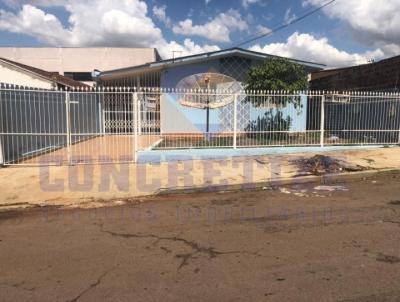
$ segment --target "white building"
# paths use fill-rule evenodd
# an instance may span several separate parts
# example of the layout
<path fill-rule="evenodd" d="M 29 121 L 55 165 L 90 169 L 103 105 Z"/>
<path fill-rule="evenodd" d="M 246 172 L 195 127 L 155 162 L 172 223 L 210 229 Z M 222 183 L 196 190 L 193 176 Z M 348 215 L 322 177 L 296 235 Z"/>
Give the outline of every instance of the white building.
<path fill-rule="evenodd" d="M 52 73 L 47 71 L 23 64 L 6 59 L 0 57 L 0 85 L 5 85 L 3 84 L 23 86 L 33 88 L 49 89 L 58 88 L 62 88 L 81 87 L 86 85 L 81 82 L 77 81 L 70 78 L 60 75 L 57 73 Z"/>
<path fill-rule="evenodd" d="M 55 72 L 78 81 L 82 81 L 88 84 L 92 83 L 91 73 L 96 69 L 101 71 L 118 69 L 130 66 L 135 66 L 160 60 L 160 57 L 156 49 L 152 48 L 106 48 L 102 47 L 94 48 L 62 48 L 40 47 L 0 47 L 0 58 L 3 58 L 50 72 Z"/>

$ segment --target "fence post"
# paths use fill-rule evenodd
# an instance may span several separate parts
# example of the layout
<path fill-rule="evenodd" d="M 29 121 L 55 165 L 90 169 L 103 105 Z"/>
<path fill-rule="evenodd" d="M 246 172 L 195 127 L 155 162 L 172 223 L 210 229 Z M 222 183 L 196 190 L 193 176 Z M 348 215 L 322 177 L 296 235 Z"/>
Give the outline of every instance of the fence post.
<path fill-rule="evenodd" d="M 138 120 L 138 97 L 137 92 L 133 92 L 132 95 L 132 108 L 134 115 L 133 127 L 134 129 L 134 141 L 133 152 L 134 160 L 135 164 L 137 162 L 138 142 L 138 129 L 139 125 Z"/>
<path fill-rule="evenodd" d="M 400 128 L 399 130 L 398 143 L 396 144 L 400 145 Z M 0 159 L 0 166 L 1 164 L 1 157 Z M 1 155 L 1 154 L 0 153 L 0 155 Z"/>
<path fill-rule="evenodd" d="M 398 141 L 398 145 L 400 145 L 400 129 L 399 127 L 399 132 Z M 1 162 L 0 160 L 0 164 L 1 166 Z M 400 128 L 400 125 L 399 126 Z"/>
<path fill-rule="evenodd" d="M 233 148 L 236 149 L 237 149 L 237 108 L 238 94 L 235 94 L 234 100 L 234 104 L 233 121 Z"/>
<path fill-rule="evenodd" d="M 399 93 L 396 93 L 397 98 L 396 100 L 399 105 L 400 102 L 400 97 Z M 399 146 L 400 144 L 400 125 L 398 125 L 399 129 L 398 144 Z M 398 116 L 400 114 L 397 110 L 396 115 L 397 121 L 399 122 L 400 120 Z M 398 105 L 397 107 L 399 107 Z"/>
<path fill-rule="evenodd" d="M 141 105 L 139 97 L 139 92 L 135 95 L 137 95 L 137 106 L 138 122 L 138 136 L 140 137 L 142 134 L 142 120 L 141 109 Z M 144 93 L 142 93 L 142 97 L 144 98 Z"/>
<path fill-rule="evenodd" d="M 100 91 L 99 92 L 99 97 L 100 103 L 99 101 L 100 111 L 100 115 L 101 125 L 100 123 L 101 133 L 103 135 L 105 135 L 105 112 L 106 108 L 105 103 L 105 96 L 104 92 Z"/>
<path fill-rule="evenodd" d="M 67 90 L 65 93 L 65 97 L 66 115 L 66 126 L 67 144 L 67 158 L 68 164 L 71 164 L 71 136 L 70 117 L 70 94 Z"/>
<path fill-rule="evenodd" d="M 323 147 L 324 147 L 324 143 L 325 127 L 325 95 L 323 94 L 321 98 L 321 116 L 320 133 L 320 146 Z"/>
<path fill-rule="evenodd" d="M 399 127 L 399 132 L 398 141 L 398 145 L 400 145 L 400 129 Z M 0 166 L 1 164 L 1 157 L 0 159 Z M 1 144 L 1 143 L 0 142 L 0 144 Z M 0 147 L 1 147 L 1 146 L 0 145 Z M 0 155 L 1 155 L 1 154 L 0 153 Z"/>
<path fill-rule="evenodd" d="M 0 167 L 4 165 L 4 160 L 3 153 L 2 142 L 1 137 L 3 136 L 0 136 Z"/>

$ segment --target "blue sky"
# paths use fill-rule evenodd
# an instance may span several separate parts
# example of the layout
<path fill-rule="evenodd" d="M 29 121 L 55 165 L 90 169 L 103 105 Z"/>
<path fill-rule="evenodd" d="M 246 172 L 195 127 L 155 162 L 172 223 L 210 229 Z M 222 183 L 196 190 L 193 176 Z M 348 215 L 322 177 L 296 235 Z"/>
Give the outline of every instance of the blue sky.
<path fill-rule="evenodd" d="M 169 0 L 80 0 L 3 0 L 0 5 L 0 46 L 87 46 L 154 47 L 158 48 L 163 57 L 170 57 L 173 51 L 178 51 L 184 55 L 231 47 L 259 32 L 266 32 L 329 1 L 327 0 Z M 264 52 L 318 62 L 333 66 L 345 66 L 363 63 L 372 59 L 377 60 L 390 56 L 400 54 L 400 0 L 387 0 L 378 6 L 374 0 L 336 0 L 336 2 L 311 17 L 271 35 L 241 47 Z"/>
<path fill-rule="evenodd" d="M 285 22 L 285 15 L 289 9 L 291 13 L 303 12 L 311 7 L 301 6 L 301 1 L 279 0 L 268 0 L 260 1 L 258 4 L 250 5 L 245 9 L 240 0 L 212 0 L 207 4 L 203 1 L 165 1 L 158 0 L 159 6 L 166 5 L 167 7 L 166 11 L 172 20 L 178 21 L 188 18 L 192 19 L 194 24 L 202 24 L 211 19 L 216 15 L 225 12 L 227 8 L 236 10 L 240 12 L 243 18 L 249 25 L 250 29 L 250 33 L 246 31 L 241 32 L 237 31 L 232 36 L 233 43 L 220 44 L 228 47 L 235 42 L 247 39 L 252 33 L 257 32 L 257 26 L 259 25 L 271 28 L 281 23 Z M 296 31 L 309 32 L 325 36 L 328 34 L 332 37 L 336 35 L 334 32 L 338 22 L 321 17 L 321 13 L 298 24 L 294 25 L 260 41 L 266 43 L 283 41 L 291 34 Z M 169 29 L 164 27 L 166 37 L 173 39 L 175 34 Z M 207 42 L 207 39 L 196 39 L 196 41 Z M 158 22 L 159 26 L 163 26 L 162 22 Z"/>

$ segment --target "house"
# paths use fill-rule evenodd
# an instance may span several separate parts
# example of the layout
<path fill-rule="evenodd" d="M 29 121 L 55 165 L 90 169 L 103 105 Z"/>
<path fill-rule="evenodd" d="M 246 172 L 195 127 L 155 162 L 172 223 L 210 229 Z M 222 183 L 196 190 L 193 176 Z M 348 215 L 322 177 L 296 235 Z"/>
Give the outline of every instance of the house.
<path fill-rule="evenodd" d="M 244 89 L 242 83 L 245 79 L 250 68 L 261 64 L 266 60 L 278 57 L 271 55 L 239 48 L 229 49 L 153 62 L 137 66 L 101 72 L 98 77 L 98 84 L 104 86 L 147 87 L 178 88 L 205 88 L 209 87 L 213 89 L 225 89 L 229 87 L 237 89 Z M 172 93 L 166 93 L 161 96 L 147 94 L 144 101 L 143 116 L 150 119 L 143 121 L 148 126 L 147 131 L 160 129 L 162 133 L 182 133 L 182 131 L 190 133 L 217 132 L 230 131 L 232 127 L 233 97 L 226 99 L 226 106 L 209 110 L 209 123 L 204 122 L 205 118 L 202 110 L 197 108 L 190 108 L 188 100 L 181 100 L 179 95 Z M 324 65 L 312 62 L 303 61 L 289 58 L 288 60 L 303 66 L 308 74 L 323 69 Z M 250 106 L 244 106 L 245 109 L 240 111 L 241 120 L 248 121 L 251 110 Z M 285 111 L 290 115 L 299 115 L 292 107 Z M 158 120 L 160 115 L 172 116 L 175 118 L 161 119 L 161 125 Z M 304 118 L 304 126 L 298 129 L 305 129 L 306 123 Z M 205 77 L 210 80 L 206 85 Z M 118 109 L 109 108 L 110 112 Z M 243 127 L 247 124 L 239 122 Z"/>
<path fill-rule="evenodd" d="M 311 80 L 310 84 L 312 90 L 317 90 L 344 91 L 348 90 L 355 91 L 399 91 L 400 87 L 400 56 L 396 56 L 391 58 L 385 59 L 378 62 L 356 66 L 348 67 L 344 68 L 316 71 L 311 74 Z"/>
<path fill-rule="evenodd" d="M 160 56 L 155 48 L 130 48 L 108 47 L 69 48 L 37 47 L 0 47 L 0 57 L 13 61 L 40 69 L 59 74 L 90 85 L 93 84 L 92 73 L 95 69 L 102 70 L 107 70 L 121 68 L 128 66 L 139 65 L 160 60 Z"/>
<path fill-rule="evenodd" d="M 0 83 L 4 85 L 5 84 L 35 88 L 47 89 L 80 87 L 87 86 L 84 83 L 76 81 L 72 79 L 58 74 L 59 73 L 50 72 L 30 66 L 6 59 L 0 57 Z"/>

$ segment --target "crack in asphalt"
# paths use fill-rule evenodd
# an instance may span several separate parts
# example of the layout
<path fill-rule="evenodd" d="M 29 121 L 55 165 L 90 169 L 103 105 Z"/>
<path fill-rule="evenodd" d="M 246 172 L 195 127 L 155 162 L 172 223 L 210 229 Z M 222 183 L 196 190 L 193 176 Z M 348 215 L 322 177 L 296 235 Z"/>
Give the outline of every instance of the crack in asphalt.
<path fill-rule="evenodd" d="M 396 301 L 398 300 L 394 300 L 400 295 L 400 291 L 392 291 L 390 292 L 381 292 L 373 293 L 369 295 L 351 297 L 343 299 L 338 299 L 337 302 L 350 302 L 371 301 Z"/>
<path fill-rule="evenodd" d="M 384 223 L 399 224 L 400 226 L 400 221 L 392 220 L 383 220 Z"/>
<path fill-rule="evenodd" d="M 76 302 L 84 295 L 91 290 L 95 288 L 100 284 L 102 280 L 109 272 L 108 271 L 99 276 L 95 282 L 91 284 L 77 295 L 75 298 L 68 300 L 65 301 L 67 302 Z"/>
<path fill-rule="evenodd" d="M 23 289 L 21 290 L 32 292 L 33 290 L 34 292 L 36 288 L 34 287 L 27 287 L 25 286 L 26 282 L 25 281 L 21 281 L 23 282 L 16 283 L 12 285 L 13 287 Z"/>
<path fill-rule="evenodd" d="M 191 248 L 192 252 L 181 254 L 176 254 L 175 257 L 181 260 L 178 270 L 187 265 L 191 259 L 194 259 L 197 254 L 205 254 L 211 259 L 221 255 L 234 254 L 248 254 L 256 256 L 260 256 L 258 252 L 252 253 L 253 252 L 237 251 L 219 251 L 212 247 L 204 247 L 193 241 L 188 240 L 180 237 L 175 236 L 171 237 L 159 236 L 152 234 L 143 234 L 121 233 L 114 232 L 112 231 L 103 230 L 101 231 L 107 233 L 110 235 L 126 239 L 137 238 L 152 238 L 157 240 L 156 243 L 163 240 L 168 241 L 176 242 L 180 242 Z"/>

